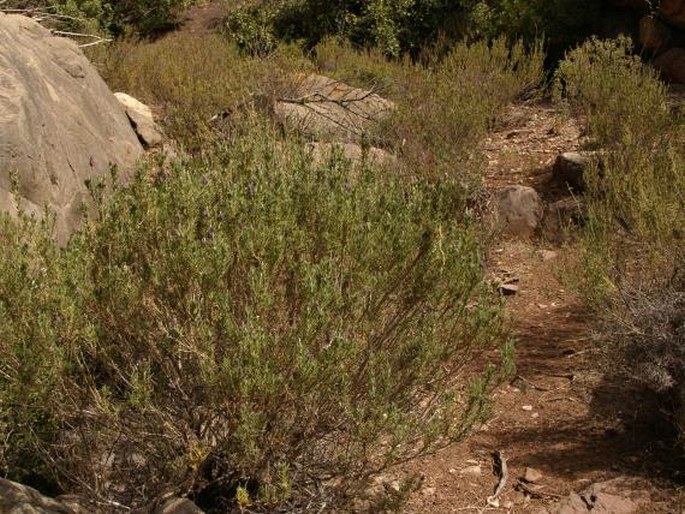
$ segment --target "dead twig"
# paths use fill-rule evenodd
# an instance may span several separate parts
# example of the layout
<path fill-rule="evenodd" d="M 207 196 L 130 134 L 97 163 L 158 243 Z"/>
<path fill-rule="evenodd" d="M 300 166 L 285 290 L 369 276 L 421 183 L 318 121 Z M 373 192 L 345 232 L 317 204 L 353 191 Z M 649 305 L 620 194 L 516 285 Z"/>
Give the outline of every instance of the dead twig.
<path fill-rule="evenodd" d="M 496 474 L 499 476 L 499 481 L 496 487 L 493 495 L 487 498 L 487 502 L 488 506 L 498 506 L 497 499 L 502 492 L 508 480 L 508 468 L 506 459 L 500 449 L 493 452 L 494 465 Z"/>
<path fill-rule="evenodd" d="M 520 375 L 516 375 L 512 381 L 513 382 L 517 380 L 520 380 L 532 388 L 539 391 L 547 392 L 551 391 L 551 389 L 540 386 Z"/>
<path fill-rule="evenodd" d="M 564 400 L 573 402 L 578 403 L 582 403 L 581 400 L 568 396 L 569 397 L 559 397 L 551 398 L 547 401 L 549 402 L 564 401 Z"/>
<path fill-rule="evenodd" d="M 532 487 L 520 479 L 519 478 L 517 482 L 516 489 L 522 490 L 530 496 L 540 498 L 553 498 L 558 499 L 564 496 L 554 493 L 546 492 L 532 488 Z"/>

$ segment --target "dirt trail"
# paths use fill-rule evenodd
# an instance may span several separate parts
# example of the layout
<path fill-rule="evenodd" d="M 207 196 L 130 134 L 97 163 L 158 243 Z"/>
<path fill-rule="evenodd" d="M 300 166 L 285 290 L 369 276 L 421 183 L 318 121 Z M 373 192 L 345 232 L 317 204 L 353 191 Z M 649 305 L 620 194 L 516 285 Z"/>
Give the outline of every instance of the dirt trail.
<path fill-rule="evenodd" d="M 187 10 L 181 22 L 180 30 L 184 32 L 196 35 L 205 35 L 216 32 L 220 28 L 226 14 L 226 7 L 223 2 L 214 0 L 215 1 L 203 1 L 193 5 Z"/>
<path fill-rule="evenodd" d="M 655 399 L 643 392 L 630 390 L 605 378 L 597 364 L 601 357 L 592 338 L 593 322 L 578 299 L 559 280 L 565 262 L 576 257 L 572 244 L 562 248 L 539 239 L 526 242 L 503 239 L 492 251 L 489 264 L 492 271 L 518 277 L 519 293 L 507 299 L 507 310 L 513 318 L 517 340 L 517 379 L 499 388 L 494 397 L 493 418 L 469 440 L 406 466 L 402 471 L 418 473 L 423 477 L 423 488 L 411 497 L 406 513 L 487 512 L 536 512 L 555 503 L 552 495 L 533 499 L 513 488 L 528 466 L 542 472 L 543 493 L 562 495 L 580 491 L 593 483 L 619 478 L 625 496 L 644 501 L 641 512 L 685 512 L 685 498 L 675 484 L 683 482 L 683 462 L 675 462 L 672 432 Z M 551 167 L 558 153 L 577 149 L 581 140 L 581 127 L 547 104 L 512 105 L 484 145 L 489 162 L 485 180 L 490 191 L 511 183 L 535 187 L 546 202 L 564 195 L 564 190 L 552 182 Z M 493 474 L 493 451 L 500 450 L 508 462 L 509 481 L 499 498 L 500 508 L 487 507 L 486 501 L 499 481 Z"/>

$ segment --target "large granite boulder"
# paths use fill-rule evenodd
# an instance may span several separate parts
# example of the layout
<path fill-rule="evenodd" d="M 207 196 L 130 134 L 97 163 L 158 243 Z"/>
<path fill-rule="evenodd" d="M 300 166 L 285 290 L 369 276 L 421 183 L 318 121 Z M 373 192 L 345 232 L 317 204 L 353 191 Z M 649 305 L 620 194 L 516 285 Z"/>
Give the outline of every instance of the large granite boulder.
<path fill-rule="evenodd" d="M 55 236 L 63 244 L 78 225 L 84 205 L 88 200 L 87 181 L 109 176 L 110 165 L 117 165 L 120 180 L 126 180 L 143 150 L 121 106 L 107 86 L 73 41 L 56 37 L 34 20 L 16 15 L 0 14 L 0 210 L 16 213 L 18 203 L 26 212 L 40 214 L 46 206 L 56 213 Z"/>

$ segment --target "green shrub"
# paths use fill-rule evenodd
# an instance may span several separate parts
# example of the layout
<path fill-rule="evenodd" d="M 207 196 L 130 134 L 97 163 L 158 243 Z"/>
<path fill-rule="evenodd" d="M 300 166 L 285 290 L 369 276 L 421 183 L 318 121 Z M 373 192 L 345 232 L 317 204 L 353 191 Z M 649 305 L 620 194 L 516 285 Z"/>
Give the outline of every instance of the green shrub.
<path fill-rule="evenodd" d="M 447 47 L 466 38 L 473 40 L 491 40 L 506 36 L 511 42 L 520 39 L 527 44 L 533 44 L 544 36 L 555 55 L 598 30 L 603 19 L 613 14 L 600 0 L 580 3 L 574 0 L 375 0 L 368 1 L 348 0 L 333 2 L 326 0 L 290 0 L 286 2 L 261 0 L 250 2 L 230 12 L 227 25 L 236 40 L 261 49 L 275 47 L 274 41 L 303 40 L 309 49 L 329 37 L 345 39 L 357 48 L 376 48 L 387 57 L 397 58 L 406 54 L 416 58 L 426 49 L 439 43 Z"/>
<path fill-rule="evenodd" d="M 490 43 L 458 44 L 437 65 L 408 76 L 411 81 L 398 102 L 400 106 L 390 128 L 397 150 L 410 162 L 413 169 L 442 176 L 458 176 L 463 184 L 479 186 L 482 174 L 481 154 L 477 149 L 490 126 L 504 107 L 524 91 L 533 89 L 539 85 L 543 76 L 543 54 L 539 46 L 527 53 L 520 42 L 510 46 L 502 38 Z"/>
<path fill-rule="evenodd" d="M 214 139 L 216 135 L 210 122 L 212 117 L 222 112 L 239 111 L 241 106 L 250 106 L 260 99 L 268 101 L 288 90 L 292 75 L 310 66 L 299 51 L 294 52 L 284 46 L 267 59 L 244 58 L 235 45 L 229 43 L 219 35 L 201 36 L 177 33 L 150 44 L 123 42 L 113 45 L 100 64 L 103 76 L 113 90 L 126 92 L 153 106 L 161 107 L 161 120 L 169 135 L 192 150 L 199 150 L 203 144 Z"/>
<path fill-rule="evenodd" d="M 294 506 L 318 499 L 307 496 L 315 483 L 327 503 L 342 506 L 343 493 L 359 494 L 369 474 L 462 436 L 487 413 L 487 394 L 500 375 L 492 365 L 481 376 L 473 362 L 484 350 L 501 349 L 505 372 L 512 361 L 498 302 L 483 279 L 482 254 L 475 225 L 454 222 L 462 191 L 455 181 L 410 180 L 363 166 L 354 173 L 336 157 L 315 166 L 300 143 L 281 143 L 263 122 L 249 122 L 228 143 L 198 161 L 180 163 L 153 179 L 144 171 L 102 207 L 98 221 L 85 227 L 64 250 L 49 244 L 49 232 L 28 221 L 18 225 L 3 217 L 0 229 L 0 424 L 6 433 L 0 456 L 3 473 L 13 476 L 26 465 L 48 470 L 68 491 L 81 490 L 96 498 L 136 506 L 170 491 L 206 501 L 209 496 L 254 506 Z"/>
<path fill-rule="evenodd" d="M 185 9 L 194 3 L 194 0 L 33 0 L 8 0 L 2 7 L 27 9 L 40 11 L 42 23 L 54 25 L 62 29 L 104 33 L 108 35 L 149 37 L 158 35 L 175 27 L 178 22 L 178 15 Z"/>
<path fill-rule="evenodd" d="M 658 79 L 655 72 L 633 55 L 630 40 L 601 41 L 594 39 L 568 54 L 557 73 L 558 89 L 576 112 L 586 118 L 589 135 L 602 152 L 603 165 L 587 173 L 586 228 L 584 235 L 584 269 L 581 289 L 590 303 L 606 321 L 605 337 L 613 342 L 612 369 L 660 391 L 672 386 L 675 390 L 685 388 L 685 363 L 682 346 L 685 249 L 685 202 L 682 195 L 685 188 L 685 125 L 682 113 L 670 109 L 665 87 Z"/>
<path fill-rule="evenodd" d="M 326 40 L 314 49 L 315 61 L 322 72 L 364 88 L 370 88 L 394 101 L 397 106 L 394 114 L 374 132 L 368 135 L 374 144 L 389 148 L 402 158 L 410 174 L 440 177 L 458 177 L 462 184 L 474 194 L 480 185 L 482 165 L 478 148 L 483 137 L 504 106 L 513 101 L 523 92 L 535 90 L 543 80 L 543 53 L 539 44 L 527 51 L 521 41 L 509 46 L 503 37 L 490 43 L 457 44 L 447 55 L 430 59 L 429 65 L 413 64 L 408 60 L 387 61 L 379 50 L 356 51 L 340 40 Z"/>

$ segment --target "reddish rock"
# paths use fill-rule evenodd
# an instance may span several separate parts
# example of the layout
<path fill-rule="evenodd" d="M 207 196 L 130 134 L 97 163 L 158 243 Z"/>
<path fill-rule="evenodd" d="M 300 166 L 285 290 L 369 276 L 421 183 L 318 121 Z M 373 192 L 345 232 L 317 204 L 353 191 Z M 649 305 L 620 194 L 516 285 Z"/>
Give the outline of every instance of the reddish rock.
<path fill-rule="evenodd" d="M 644 47 L 658 53 L 669 48 L 672 44 L 673 36 L 671 28 L 653 16 L 646 15 L 641 18 L 639 25 L 639 41 Z"/>
<path fill-rule="evenodd" d="M 685 29 L 685 0 L 662 0 L 660 7 L 661 16 L 670 23 Z"/>
<path fill-rule="evenodd" d="M 685 83 L 685 48 L 672 48 L 659 56 L 654 62 L 654 66 L 668 78 L 674 82 Z"/>

